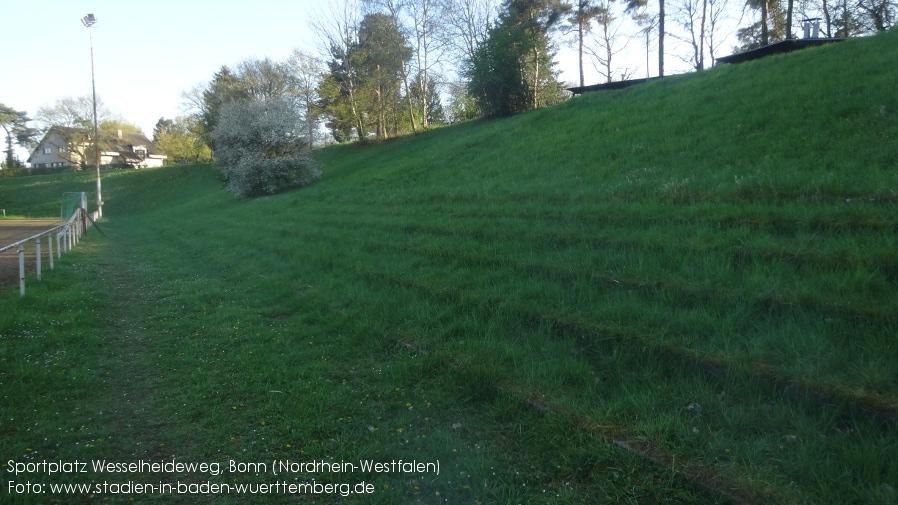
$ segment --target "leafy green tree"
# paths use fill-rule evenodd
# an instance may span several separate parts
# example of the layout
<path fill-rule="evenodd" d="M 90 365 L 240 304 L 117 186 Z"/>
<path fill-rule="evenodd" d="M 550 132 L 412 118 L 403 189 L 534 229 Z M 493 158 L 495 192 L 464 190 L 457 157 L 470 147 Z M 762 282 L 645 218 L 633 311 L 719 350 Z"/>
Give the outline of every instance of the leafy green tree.
<path fill-rule="evenodd" d="M 353 42 L 348 51 L 344 52 L 342 48 L 334 47 L 331 50 L 332 59 L 327 63 L 328 71 L 323 78 L 319 88 L 322 111 L 328 118 L 326 125 L 338 143 L 349 140 L 354 136 L 361 140 L 367 137 L 370 116 L 367 112 L 370 106 L 370 96 L 361 83 L 361 73 L 358 68 L 361 63 L 357 50 L 357 42 Z"/>
<path fill-rule="evenodd" d="M 414 53 L 392 16 L 380 13 L 372 13 L 365 16 L 360 23 L 358 41 L 358 45 L 349 58 L 356 60 L 362 89 L 366 90 L 370 98 L 371 108 L 370 112 L 375 119 L 375 133 L 377 138 L 382 139 L 396 134 L 399 114 L 398 109 L 402 99 L 400 82 L 404 76 L 405 66 Z"/>
<path fill-rule="evenodd" d="M 201 130 L 204 142 L 214 148 L 214 140 L 212 134 L 216 127 L 222 108 L 232 101 L 246 101 L 250 97 L 239 77 L 226 66 L 222 66 L 218 73 L 214 74 L 212 81 L 201 90 L 199 100 L 196 104 L 199 108 Z"/>
<path fill-rule="evenodd" d="M 487 39 L 477 48 L 466 72 L 469 92 L 475 100 L 482 115 L 489 118 L 506 117 L 524 112 L 530 108 L 532 103 L 531 88 L 525 80 L 526 59 L 530 52 L 532 42 L 515 17 L 508 15 L 500 17 L 499 22 L 488 31 Z"/>
<path fill-rule="evenodd" d="M 187 164 L 192 163 L 210 163 L 213 159 L 210 147 L 204 142 L 201 134 L 200 119 L 198 115 L 191 115 L 170 119 L 160 118 L 154 129 L 153 141 L 166 156 L 170 162 Z"/>
<path fill-rule="evenodd" d="M 28 126 L 27 123 L 32 120 L 27 116 L 26 111 L 18 111 L 4 104 L 0 103 L 0 126 L 4 129 L 6 136 L 7 149 L 5 150 L 6 156 L 6 167 L 12 167 L 16 165 L 13 144 L 16 144 L 23 147 L 30 147 L 36 140 L 38 134 L 37 130 Z"/>
<path fill-rule="evenodd" d="M 154 127 L 153 134 L 153 142 L 157 143 L 163 135 L 171 132 L 175 127 L 175 120 L 171 119 L 166 119 L 162 116 L 157 122 Z"/>
<path fill-rule="evenodd" d="M 469 93 L 468 86 L 464 83 L 451 83 L 449 86 L 449 99 L 446 111 L 448 123 L 457 123 L 478 118 L 479 113 L 476 99 Z"/>
<path fill-rule="evenodd" d="M 401 83 L 405 75 L 405 67 L 413 53 L 392 15 L 376 12 L 366 14 L 357 27 L 356 36 L 347 42 L 345 46 L 334 43 L 330 49 L 331 58 L 327 65 L 328 71 L 321 82 L 318 92 L 321 99 L 322 111 L 328 117 L 327 126 L 338 141 L 349 140 L 352 130 L 357 138 L 363 140 L 373 135 L 380 139 L 396 135 L 402 128 L 403 123 Z"/>
<path fill-rule="evenodd" d="M 339 62 L 333 60 L 327 64 L 331 71 L 323 75 L 317 90 L 319 100 L 318 104 L 322 114 L 326 119 L 324 124 L 336 142 L 345 142 L 350 140 L 354 137 L 361 139 L 365 137 L 365 127 L 361 115 L 356 112 L 356 102 L 350 85 L 347 81 L 345 67 Z"/>
<path fill-rule="evenodd" d="M 482 115 L 486 117 L 504 117 L 524 112 L 543 104 L 552 104 L 558 102 L 560 86 L 553 70 L 552 51 L 548 40 L 547 27 L 559 19 L 554 16 L 544 19 L 537 13 L 510 5 L 499 17 L 498 22 L 490 28 L 486 39 L 476 50 L 465 72 L 468 82 L 468 91 L 475 100 Z"/>
<path fill-rule="evenodd" d="M 546 60 L 551 63 L 554 54 L 550 54 L 551 47 L 549 37 L 549 33 L 556 25 L 570 11 L 571 5 L 560 0 L 505 0 L 505 7 L 509 12 L 513 12 L 520 19 L 522 28 L 532 40 L 530 48 L 532 54 L 531 69 L 533 108 L 538 108 L 542 103 L 543 94 L 540 89 L 545 72 L 540 73 L 540 68 Z M 552 90 L 553 100 L 557 98 L 557 89 Z"/>
<path fill-rule="evenodd" d="M 416 114 L 426 110 L 426 115 L 421 115 L 422 125 L 439 124 L 446 124 L 446 119 L 436 81 L 431 78 L 427 82 L 426 87 L 421 81 L 423 77 L 424 73 L 419 73 L 412 82 L 410 88 L 410 92 Z M 422 94 L 422 89 L 425 90 Z"/>
<path fill-rule="evenodd" d="M 359 73 L 355 66 L 356 58 L 351 58 L 354 48 L 358 46 L 359 8 L 357 0 L 333 0 L 327 3 L 329 11 L 312 19 L 310 26 L 325 46 L 329 57 L 326 63 L 327 69 L 319 84 L 320 110 L 322 115 L 326 120 L 325 125 L 339 143 L 348 140 L 354 135 L 360 139 L 366 138 L 367 118 L 363 112 L 367 107 L 359 87 Z"/>

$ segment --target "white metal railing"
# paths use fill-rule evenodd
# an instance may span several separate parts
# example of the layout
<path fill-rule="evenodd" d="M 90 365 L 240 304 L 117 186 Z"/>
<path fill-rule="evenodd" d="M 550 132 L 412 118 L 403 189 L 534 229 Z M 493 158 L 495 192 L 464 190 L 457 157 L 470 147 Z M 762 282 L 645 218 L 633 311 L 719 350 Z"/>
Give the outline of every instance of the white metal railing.
<path fill-rule="evenodd" d="M 54 270 L 54 257 L 53 240 L 55 231 L 56 247 L 56 258 L 60 259 L 63 251 L 68 252 L 79 242 L 81 237 L 86 231 L 89 225 L 95 218 L 91 219 L 84 208 L 78 207 L 67 222 L 27 238 L 5 246 L 0 247 L 0 253 L 16 248 L 19 256 L 19 281 L 20 295 L 25 296 L 25 245 L 32 240 L 35 244 L 36 268 L 36 277 L 39 282 L 42 277 L 42 255 L 41 246 L 42 238 L 46 237 L 49 255 L 50 270 Z"/>

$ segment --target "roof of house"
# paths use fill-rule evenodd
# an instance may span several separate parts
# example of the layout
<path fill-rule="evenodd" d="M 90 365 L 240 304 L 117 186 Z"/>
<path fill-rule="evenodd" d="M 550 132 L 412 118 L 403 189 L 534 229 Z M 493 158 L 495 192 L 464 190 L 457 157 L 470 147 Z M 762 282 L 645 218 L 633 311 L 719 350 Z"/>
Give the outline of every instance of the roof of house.
<path fill-rule="evenodd" d="M 587 92 L 622 89 L 628 87 L 639 84 L 663 78 L 664 77 L 653 77 L 649 78 L 642 78 L 619 81 L 583 86 L 566 88 L 575 95 L 581 94 Z"/>
<path fill-rule="evenodd" d="M 65 137 L 70 136 L 78 132 L 79 128 L 60 126 L 51 126 L 46 132 L 31 153 L 27 161 L 30 162 L 38 153 L 38 152 L 50 138 L 54 134 L 59 135 L 64 141 Z M 55 147 L 61 147 L 60 145 Z"/>
<path fill-rule="evenodd" d="M 117 140 L 114 146 L 114 149 L 119 152 L 128 151 L 132 151 L 134 146 L 146 146 L 147 155 L 164 156 L 163 152 L 149 139 L 144 134 L 123 133 L 121 139 Z"/>
<path fill-rule="evenodd" d="M 844 38 L 807 38 L 803 39 L 789 39 L 779 42 L 751 50 L 715 59 L 717 63 L 733 64 L 761 58 L 775 54 L 786 53 L 805 48 L 831 43 L 844 41 Z"/>
<path fill-rule="evenodd" d="M 116 139 L 106 152 L 110 154 L 115 153 L 127 161 L 128 155 L 122 153 L 132 153 L 135 146 L 145 146 L 147 156 L 165 157 L 164 153 L 145 135 L 137 133 L 122 133 L 121 138 Z M 29 157 L 28 162 L 38 153 L 38 151 L 53 133 L 62 134 L 70 137 L 72 133 L 76 133 L 81 129 L 77 128 L 60 126 L 52 126 L 46 133 Z M 85 131 L 84 134 L 85 141 L 88 141 L 90 136 L 89 132 Z"/>
<path fill-rule="evenodd" d="M 804 39 L 789 39 L 752 50 L 717 58 L 715 62 L 730 64 L 762 58 L 773 54 L 786 53 L 801 49 L 846 40 L 843 38 L 808 38 Z M 633 79 L 592 85 L 566 88 L 575 95 L 587 92 L 622 89 L 628 87 L 663 78 L 663 77 Z"/>

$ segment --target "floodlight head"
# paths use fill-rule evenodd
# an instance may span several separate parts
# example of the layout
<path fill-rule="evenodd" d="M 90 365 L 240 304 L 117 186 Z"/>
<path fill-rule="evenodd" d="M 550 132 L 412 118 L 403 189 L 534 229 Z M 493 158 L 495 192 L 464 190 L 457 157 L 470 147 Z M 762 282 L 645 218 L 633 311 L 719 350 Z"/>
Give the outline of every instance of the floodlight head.
<path fill-rule="evenodd" d="M 91 13 L 87 15 L 82 18 L 82 23 L 83 23 L 85 27 L 90 27 L 94 25 L 97 21 L 97 19 L 95 15 Z"/>

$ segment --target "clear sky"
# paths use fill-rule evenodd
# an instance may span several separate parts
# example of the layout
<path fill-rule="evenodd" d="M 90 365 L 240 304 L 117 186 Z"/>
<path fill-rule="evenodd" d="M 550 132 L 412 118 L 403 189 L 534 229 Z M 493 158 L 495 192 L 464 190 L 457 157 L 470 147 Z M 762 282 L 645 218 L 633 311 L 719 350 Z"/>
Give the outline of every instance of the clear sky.
<path fill-rule="evenodd" d="M 308 26 L 309 15 L 317 10 L 315 1 L 256 0 L 238 3 L 189 0 L 157 0 L 142 3 L 117 0 L 51 0 L 33 1 L 14 0 L 4 2 L 0 12 L 0 33 L 3 43 L 3 69 L 0 73 L 0 102 L 34 116 L 39 107 L 54 104 L 59 98 L 91 94 L 90 34 L 80 21 L 83 16 L 93 12 L 98 18 L 93 34 L 97 94 L 108 107 L 127 121 L 141 127 L 149 137 L 159 117 L 171 118 L 181 114 L 181 93 L 209 80 L 222 65 L 233 65 L 248 57 L 284 59 L 297 47 L 315 53 L 316 41 Z"/>
<path fill-rule="evenodd" d="M 208 82 L 222 65 L 233 65 L 247 58 L 285 59 L 296 47 L 317 54 L 318 39 L 309 29 L 309 19 L 322 9 L 328 0 L 255 0 L 241 3 L 201 0 L 157 0 L 141 3 L 118 0 L 7 0 L 0 10 L 0 33 L 4 45 L 2 73 L 0 80 L 0 102 L 34 116 L 39 107 L 54 104 L 59 98 L 89 95 L 91 90 L 90 33 L 81 23 L 82 16 L 92 12 L 98 19 L 93 34 L 97 94 L 107 107 L 127 121 L 141 127 L 149 137 L 159 117 L 172 118 L 183 113 L 181 94 L 199 84 Z M 560 59 L 561 81 L 578 81 L 576 60 L 568 50 Z M 630 68 L 643 67 L 635 77 L 645 77 L 645 54 L 643 44 L 642 55 Z M 598 82 L 595 71 L 588 70 L 587 84 Z M 652 55 L 652 74 L 656 73 L 656 56 Z M 20 159 L 25 160 L 29 154 L 19 151 Z M 640 48 L 637 40 L 630 46 Z M 671 65 L 675 64 L 674 58 L 667 58 Z"/>

